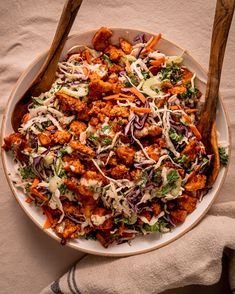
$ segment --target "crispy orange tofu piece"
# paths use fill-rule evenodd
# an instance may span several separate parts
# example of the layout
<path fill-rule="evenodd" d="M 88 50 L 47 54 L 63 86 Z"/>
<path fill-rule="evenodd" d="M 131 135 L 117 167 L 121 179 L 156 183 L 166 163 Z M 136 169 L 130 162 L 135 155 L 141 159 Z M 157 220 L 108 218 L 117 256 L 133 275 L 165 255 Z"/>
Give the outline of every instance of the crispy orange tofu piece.
<path fill-rule="evenodd" d="M 189 180 L 186 184 L 185 187 L 186 190 L 190 191 L 194 191 L 199 190 L 204 188 L 206 184 L 206 179 L 207 179 L 205 175 L 201 175 L 200 174 L 196 175 L 190 179 Z"/>
<path fill-rule="evenodd" d="M 70 111 L 80 113 L 84 111 L 86 109 L 87 105 L 85 102 L 81 101 L 78 99 L 70 96 L 66 94 L 62 93 L 58 91 L 56 94 L 55 94 L 59 101 L 59 103 L 61 107 L 62 111 Z"/>
<path fill-rule="evenodd" d="M 120 38 L 119 40 L 121 49 L 125 52 L 123 53 L 130 54 L 133 48 L 132 46 L 126 39 Z"/>
<path fill-rule="evenodd" d="M 85 131 L 87 127 L 85 123 L 84 122 L 76 121 L 74 120 L 70 125 L 70 130 L 78 137 L 79 137 L 81 133 Z"/>
<path fill-rule="evenodd" d="M 117 156 L 122 160 L 122 162 L 128 165 L 131 164 L 133 164 L 135 154 L 135 150 L 133 148 L 126 146 L 121 146 L 117 148 L 116 151 Z"/>
<path fill-rule="evenodd" d="M 108 46 L 110 42 L 110 39 L 112 35 L 112 31 L 106 27 L 101 27 L 95 34 L 92 40 L 93 47 L 98 51 L 104 51 Z"/>
<path fill-rule="evenodd" d="M 179 208 L 183 210 L 186 210 L 188 214 L 189 213 L 193 212 L 196 208 L 197 202 L 197 198 L 189 196 L 185 194 L 184 193 L 181 197 L 177 198 L 177 201 L 176 199 Z"/>
<path fill-rule="evenodd" d="M 153 211 L 155 216 L 158 216 L 159 215 L 161 211 L 161 207 L 159 203 L 154 203 L 151 205 L 152 211 Z"/>
<path fill-rule="evenodd" d="M 43 132 L 38 134 L 38 138 L 40 143 L 41 143 L 42 146 L 48 146 L 50 145 L 52 141 L 52 137 L 50 133 L 51 132 L 45 131 Z"/>
<path fill-rule="evenodd" d="M 79 141 L 71 140 L 69 143 L 70 147 L 75 151 L 77 151 L 82 154 L 93 157 L 95 154 L 95 153 L 92 148 L 81 143 Z"/>
<path fill-rule="evenodd" d="M 170 212 L 170 217 L 173 223 L 176 225 L 183 223 L 185 220 L 187 215 L 187 211 L 186 210 L 182 210 L 178 209 Z"/>
<path fill-rule="evenodd" d="M 120 58 L 125 55 L 125 54 L 122 49 L 118 48 L 117 47 L 113 45 L 109 45 L 108 49 L 104 52 L 107 53 L 109 55 L 110 59 L 110 60 L 115 62 L 119 61 Z"/>
<path fill-rule="evenodd" d="M 185 86 L 174 86 L 176 87 L 172 87 L 172 88 L 168 90 L 169 93 L 173 95 L 176 94 L 184 94 L 187 90 Z"/>
<path fill-rule="evenodd" d="M 60 131 L 61 130 L 57 130 L 53 135 L 53 140 L 56 144 L 60 144 L 65 145 L 63 144 L 68 143 L 71 137 L 71 135 L 68 131 L 64 130 Z"/>
<path fill-rule="evenodd" d="M 121 164 L 119 165 L 118 165 L 111 169 L 111 176 L 116 179 L 122 179 L 127 177 L 129 171 L 129 167 L 128 169 L 125 165 Z"/>

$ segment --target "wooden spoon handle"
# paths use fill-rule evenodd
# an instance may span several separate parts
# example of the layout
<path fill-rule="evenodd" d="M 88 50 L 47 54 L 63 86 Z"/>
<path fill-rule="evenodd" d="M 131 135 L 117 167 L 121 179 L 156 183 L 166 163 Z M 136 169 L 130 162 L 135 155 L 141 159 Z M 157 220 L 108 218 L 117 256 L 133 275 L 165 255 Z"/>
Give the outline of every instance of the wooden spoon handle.
<path fill-rule="evenodd" d="M 53 82 L 55 78 L 55 74 L 60 56 L 64 46 L 66 40 L 77 14 L 83 0 L 66 0 L 59 22 L 57 28 L 54 38 L 46 59 L 41 69 L 38 74 L 35 78 L 33 83 L 29 90 L 30 94 L 33 96 L 37 96 L 41 93 L 46 91 L 50 89 Z"/>
<path fill-rule="evenodd" d="M 213 123 L 215 121 L 217 104 L 221 73 L 223 61 L 227 40 L 228 35 L 234 11 L 235 4 L 235 0 L 217 0 L 216 9 L 213 27 L 211 46 L 209 68 L 207 86 L 205 98 L 205 102 L 204 107 L 201 114 L 201 118 L 198 127 L 202 134 L 202 139 L 203 143 L 207 146 L 211 136 L 211 132 Z"/>

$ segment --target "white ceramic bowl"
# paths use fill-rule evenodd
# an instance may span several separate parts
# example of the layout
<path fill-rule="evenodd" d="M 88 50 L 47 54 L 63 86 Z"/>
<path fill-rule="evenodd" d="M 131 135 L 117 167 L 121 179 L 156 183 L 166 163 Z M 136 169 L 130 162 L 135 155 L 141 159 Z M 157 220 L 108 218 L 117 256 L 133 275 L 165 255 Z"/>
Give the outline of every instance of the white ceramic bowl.
<path fill-rule="evenodd" d="M 126 243 L 119 245 L 112 245 L 106 249 L 96 241 L 79 239 L 68 242 L 67 245 L 72 247 L 78 250 L 97 255 L 114 256 L 124 256 L 142 253 L 161 247 L 175 240 L 191 229 L 199 222 L 206 213 L 212 204 L 221 187 L 225 177 L 226 169 L 222 168 L 213 187 L 199 204 L 194 212 L 187 216 L 186 220 L 183 224 L 178 226 L 170 232 L 164 234 L 156 233 L 143 237 L 138 237 L 131 242 L 131 246 Z M 13 132 L 11 124 L 11 114 L 17 101 L 25 91 L 37 73 L 45 58 L 46 52 L 37 57 L 19 78 L 10 96 L 3 120 L 2 131 L 2 138 Z M 205 93 L 207 75 L 205 71 L 186 50 L 163 38 L 158 43 L 157 48 L 164 53 L 168 55 L 182 55 L 184 59 L 183 63 L 186 67 L 197 75 L 195 82 L 202 93 Z M 13 161 L 10 153 L 2 152 L 2 157 L 5 173 L 13 193 L 20 205 L 33 222 L 43 230 L 43 225 L 45 221 L 45 218 L 39 209 L 25 202 L 25 196 L 22 190 L 16 188 L 13 184 L 8 174 L 13 170 Z M 229 145 L 230 139 L 228 121 L 221 99 L 218 106 L 217 119 L 217 128 L 220 134 L 219 140 L 225 142 Z M 61 59 L 64 59 L 68 50 L 75 45 L 86 45 L 91 46 L 91 41 L 96 30 L 86 32 L 72 35 L 67 40 Z M 117 43 L 120 36 L 132 41 L 135 36 L 142 31 L 131 29 L 112 28 L 113 32 L 112 43 Z M 61 241 L 52 230 L 49 229 L 44 231 L 51 237 L 59 241 Z M 148 38 L 155 34 L 145 33 Z"/>

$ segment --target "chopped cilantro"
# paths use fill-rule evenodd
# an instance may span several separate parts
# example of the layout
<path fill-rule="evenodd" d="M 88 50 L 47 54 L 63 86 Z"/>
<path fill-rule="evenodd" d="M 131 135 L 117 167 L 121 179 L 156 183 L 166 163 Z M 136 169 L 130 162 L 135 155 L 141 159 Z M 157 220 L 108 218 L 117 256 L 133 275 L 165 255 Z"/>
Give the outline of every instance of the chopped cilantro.
<path fill-rule="evenodd" d="M 148 180 L 148 178 L 147 174 L 142 172 L 142 174 L 139 180 L 136 184 L 137 186 L 141 188 L 141 187 L 145 187 L 146 184 Z"/>
<path fill-rule="evenodd" d="M 103 59 L 107 62 L 108 66 L 108 67 L 112 66 L 113 63 L 112 62 L 109 57 L 105 54 L 103 54 Z"/>
<path fill-rule="evenodd" d="M 183 164 L 187 161 L 188 157 L 184 154 L 177 160 L 178 163 L 182 163 Z"/>
<path fill-rule="evenodd" d="M 229 157 L 227 153 L 226 152 L 225 148 L 223 147 L 219 147 L 218 150 L 219 152 L 220 162 L 222 166 L 227 166 Z"/>
<path fill-rule="evenodd" d="M 111 129 L 111 126 L 110 125 L 106 125 L 101 128 L 101 132 L 103 132 L 103 133 Z"/>
<path fill-rule="evenodd" d="M 88 131 L 87 134 L 89 139 L 96 145 L 97 144 L 97 140 L 98 138 L 90 131 Z"/>
<path fill-rule="evenodd" d="M 152 178 L 153 182 L 155 182 L 156 184 L 160 184 L 162 180 L 161 173 L 161 172 L 162 171 L 158 170 L 156 171 L 155 171 L 153 175 L 153 180 Z"/>
<path fill-rule="evenodd" d="M 181 94 L 180 97 L 184 99 L 187 98 L 192 98 L 192 96 L 193 96 L 197 97 L 198 95 L 199 90 L 195 87 L 193 89 L 190 85 L 185 92 L 186 93 Z M 191 83 L 190 84 L 191 86 Z"/>
<path fill-rule="evenodd" d="M 37 97 L 32 97 L 32 101 L 34 105 L 43 105 L 43 100 Z"/>
<path fill-rule="evenodd" d="M 105 137 L 107 138 L 102 139 L 101 143 L 103 144 L 101 145 L 110 145 L 112 141 L 112 139 L 108 137 Z"/>
<path fill-rule="evenodd" d="M 144 224 L 143 228 L 147 231 L 150 232 L 156 232 L 160 230 L 160 227 L 159 222 L 156 222 L 154 225 Z"/>
<path fill-rule="evenodd" d="M 27 194 L 28 193 L 30 192 L 30 185 L 31 184 L 27 183 L 24 188 Z"/>
<path fill-rule="evenodd" d="M 36 176 L 35 172 L 34 172 L 32 167 L 30 166 L 26 166 L 24 167 L 19 169 L 22 179 L 34 179 Z"/>
<path fill-rule="evenodd" d="M 65 184 L 64 183 L 60 185 L 59 189 L 61 194 L 66 194 L 66 193 L 68 190 Z"/>
<path fill-rule="evenodd" d="M 172 64 L 161 69 L 160 74 L 161 72 L 161 80 L 169 80 L 174 84 L 181 80 L 182 76 L 180 67 L 173 63 Z"/>
<path fill-rule="evenodd" d="M 171 190 L 175 188 L 176 181 L 179 179 L 179 175 L 177 171 L 173 169 L 169 171 L 167 175 L 167 183 L 163 186 L 161 190 L 161 194 L 165 195 L 169 193 Z"/>
<path fill-rule="evenodd" d="M 170 138 L 174 141 L 177 142 L 181 141 L 183 139 L 183 135 L 178 133 L 174 128 L 170 128 L 169 133 Z"/>
<path fill-rule="evenodd" d="M 120 218 L 122 219 L 116 218 L 118 219 L 114 219 L 114 222 L 115 224 L 122 223 L 129 225 L 129 221 L 128 218 Z"/>
<path fill-rule="evenodd" d="M 146 80 L 150 78 L 150 76 L 148 72 L 144 72 L 143 70 L 142 74 L 144 78 L 144 80 Z"/>
<path fill-rule="evenodd" d="M 128 76 L 130 78 L 132 85 L 133 83 L 136 87 L 139 83 L 139 82 L 137 78 L 134 74 L 129 73 Z M 130 86 L 133 86 L 130 84 L 129 82 Z"/>

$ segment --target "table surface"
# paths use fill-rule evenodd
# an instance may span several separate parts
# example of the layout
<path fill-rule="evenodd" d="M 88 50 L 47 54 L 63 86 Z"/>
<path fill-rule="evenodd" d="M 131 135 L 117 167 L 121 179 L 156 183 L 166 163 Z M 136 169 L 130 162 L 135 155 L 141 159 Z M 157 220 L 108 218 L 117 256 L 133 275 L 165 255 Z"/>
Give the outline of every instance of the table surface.
<path fill-rule="evenodd" d="M 209 0 L 188 1 L 184 0 L 173 1 L 167 0 L 163 1 L 157 0 L 142 1 L 136 0 L 123 1 L 113 0 L 100 1 L 84 0 L 74 25 L 72 32 L 85 30 L 102 26 L 140 28 L 147 31 L 160 32 L 167 38 L 188 49 L 199 62 L 207 68 L 208 64 L 211 33 L 215 5 L 215 1 Z M 0 191 L 0 221 L 1 225 L 0 258 L 1 262 L 0 273 L 0 293 L 17 293 L 32 294 L 37 293 L 50 282 L 61 275 L 76 261 L 84 254 L 68 247 L 64 247 L 49 237 L 33 224 L 17 204 L 9 188 L 1 164 L 0 169 L 1 186 Z M 0 114 L 2 115 L 10 92 L 19 75 L 32 61 L 36 56 L 50 45 L 63 4 L 63 0 L 40 0 L 36 1 L 30 0 L 19 1 L 15 0 L 0 1 L 0 9 L 1 13 L 0 24 L 1 29 L 0 36 L 0 73 Z M 230 116 L 232 136 L 234 136 L 235 112 L 234 94 L 235 90 L 235 26 L 233 21 L 228 41 L 221 81 L 221 92 L 224 97 L 224 102 Z M 234 179 L 235 171 L 230 168 L 224 185 L 218 197 L 217 202 L 233 200 L 235 185 Z M 235 157 L 232 153 L 232 162 Z"/>

